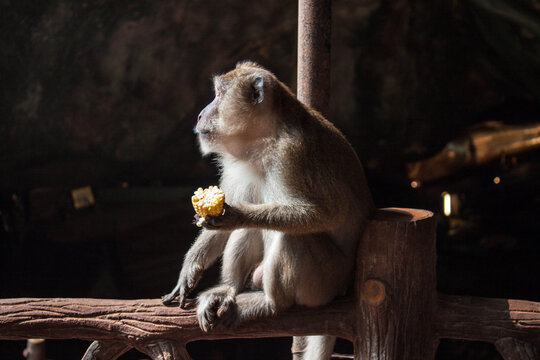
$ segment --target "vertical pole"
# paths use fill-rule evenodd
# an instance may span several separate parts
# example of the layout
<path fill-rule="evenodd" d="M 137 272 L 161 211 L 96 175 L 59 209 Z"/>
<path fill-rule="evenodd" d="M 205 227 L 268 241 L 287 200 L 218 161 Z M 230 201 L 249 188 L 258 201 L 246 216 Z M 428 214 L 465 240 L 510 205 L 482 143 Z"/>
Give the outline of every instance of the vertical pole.
<path fill-rule="evenodd" d="M 27 348 L 23 351 L 23 355 L 26 359 L 31 360 L 46 360 L 46 348 L 44 339 L 27 339 Z"/>
<path fill-rule="evenodd" d="M 355 286 L 356 310 L 356 334 L 353 342 L 355 349 L 355 360 L 426 360 L 434 358 L 438 342 L 433 320 L 436 303 L 435 242 L 435 225 L 432 213 L 424 210 L 391 208 L 378 210 L 370 221 L 358 246 Z"/>
<path fill-rule="evenodd" d="M 327 116 L 329 112 L 330 82 L 330 60 L 331 38 L 331 0 L 299 0 L 298 15 L 298 46 L 297 69 L 297 96 L 300 101 Z M 305 337 L 293 337 L 292 352 L 293 360 L 302 360 L 305 346 Z"/>
<path fill-rule="evenodd" d="M 330 86 L 330 60 L 331 38 L 331 0 L 299 0 L 298 31 L 297 85 L 297 96 L 300 101 L 322 113 L 324 116 L 328 116 L 329 108 Z"/>

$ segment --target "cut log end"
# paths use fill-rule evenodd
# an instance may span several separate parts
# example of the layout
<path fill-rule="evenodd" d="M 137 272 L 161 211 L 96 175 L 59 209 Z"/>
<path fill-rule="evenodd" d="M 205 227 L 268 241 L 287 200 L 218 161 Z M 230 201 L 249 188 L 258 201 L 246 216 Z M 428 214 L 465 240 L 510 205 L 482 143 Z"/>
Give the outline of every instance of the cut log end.
<path fill-rule="evenodd" d="M 379 209 L 375 212 L 373 220 L 377 221 L 400 222 L 414 222 L 430 218 L 433 216 L 433 212 L 427 210 L 404 208 L 399 208 L 392 207 L 386 208 Z"/>

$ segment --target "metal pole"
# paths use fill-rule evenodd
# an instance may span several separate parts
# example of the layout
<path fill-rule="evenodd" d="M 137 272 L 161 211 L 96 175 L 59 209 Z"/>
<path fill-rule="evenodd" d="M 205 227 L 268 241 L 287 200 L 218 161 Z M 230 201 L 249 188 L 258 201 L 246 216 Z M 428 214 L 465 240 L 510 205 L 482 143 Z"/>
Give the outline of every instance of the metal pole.
<path fill-rule="evenodd" d="M 299 100 L 327 116 L 329 109 L 330 85 L 330 60 L 331 38 L 331 0 L 299 0 L 298 30 L 297 89 L 297 95 Z"/>
<path fill-rule="evenodd" d="M 299 0 L 298 23 L 298 47 L 297 70 L 297 96 L 299 100 L 320 112 L 325 116 L 328 116 L 330 91 L 330 61 L 331 39 L 331 0 Z M 294 337 L 291 351 L 294 360 L 302 360 L 305 347 L 305 337 Z"/>

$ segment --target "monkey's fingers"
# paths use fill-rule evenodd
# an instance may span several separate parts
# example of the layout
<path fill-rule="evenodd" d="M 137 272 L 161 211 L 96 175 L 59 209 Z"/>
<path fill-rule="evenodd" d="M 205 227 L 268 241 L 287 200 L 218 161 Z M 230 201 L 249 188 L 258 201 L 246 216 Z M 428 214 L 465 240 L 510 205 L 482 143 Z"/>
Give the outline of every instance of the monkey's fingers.
<path fill-rule="evenodd" d="M 179 297 L 180 307 L 183 309 L 187 307 L 186 304 L 187 297 L 191 292 L 197 285 L 201 277 L 202 270 L 192 270 L 188 278 L 184 278 L 178 283 L 180 284 L 179 289 Z"/>
<path fill-rule="evenodd" d="M 221 227 L 218 220 L 216 220 L 216 217 L 208 216 L 207 215 L 204 219 L 204 221 L 200 221 L 201 226 L 209 230 L 217 230 L 221 228 Z"/>
<path fill-rule="evenodd" d="M 225 315 L 234 305 L 235 303 L 233 298 L 232 301 L 229 299 L 224 299 L 218 307 L 216 313 L 219 318 L 224 317 Z"/>
<path fill-rule="evenodd" d="M 187 297 L 191 291 L 195 286 L 194 284 L 184 284 L 184 285 L 180 287 L 179 297 L 180 307 L 180 308 L 184 309 L 186 306 L 186 301 Z"/>
<path fill-rule="evenodd" d="M 168 305 L 172 303 L 178 296 L 180 292 L 180 287 L 178 284 L 170 293 L 165 295 L 161 297 L 162 302 L 164 305 Z"/>
<path fill-rule="evenodd" d="M 193 224 L 197 226 L 198 227 L 202 227 L 203 223 L 205 222 L 205 218 L 202 217 L 197 214 L 195 214 L 194 217 Z"/>
<path fill-rule="evenodd" d="M 186 305 L 186 302 L 187 296 L 189 292 L 188 290 L 183 290 L 180 292 L 179 299 L 179 303 L 180 308 L 185 309 Z"/>
<path fill-rule="evenodd" d="M 225 296 L 221 301 L 218 305 L 217 303 L 216 317 L 214 321 L 215 327 L 222 325 L 226 328 L 231 329 L 237 325 L 239 318 L 237 306 L 235 298 L 232 296 Z"/>
<path fill-rule="evenodd" d="M 196 300 L 192 298 L 185 297 L 180 303 L 180 308 L 182 309 L 186 309 L 190 308 L 194 305 Z"/>
<path fill-rule="evenodd" d="M 177 297 L 170 294 L 166 294 L 168 295 L 163 295 L 161 298 L 162 303 L 165 305 L 170 305 Z"/>
<path fill-rule="evenodd" d="M 204 218 L 204 222 L 200 222 L 205 229 L 212 230 L 231 230 L 237 228 L 241 225 L 242 221 L 240 212 L 235 208 L 225 203 L 223 207 L 223 211 L 220 215 L 216 216 L 212 216 L 208 215 Z"/>

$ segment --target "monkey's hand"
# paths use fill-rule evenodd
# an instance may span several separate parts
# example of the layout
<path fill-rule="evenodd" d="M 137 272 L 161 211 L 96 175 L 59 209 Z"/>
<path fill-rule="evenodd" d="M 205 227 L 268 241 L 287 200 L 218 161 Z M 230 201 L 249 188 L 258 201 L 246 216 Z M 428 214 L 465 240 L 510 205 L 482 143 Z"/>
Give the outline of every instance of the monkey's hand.
<path fill-rule="evenodd" d="M 182 268 L 176 287 L 168 294 L 162 297 L 162 303 L 166 305 L 170 304 L 178 297 L 181 309 L 186 307 L 186 299 L 189 294 L 196 286 L 202 276 L 204 269 L 198 266 L 192 264 L 186 263 Z"/>
<path fill-rule="evenodd" d="M 202 222 L 202 226 L 207 229 L 212 230 L 233 230 L 244 227 L 245 223 L 245 218 L 244 213 L 237 208 L 224 203 L 224 210 L 222 215 L 216 216 L 206 216 L 204 222 Z"/>

